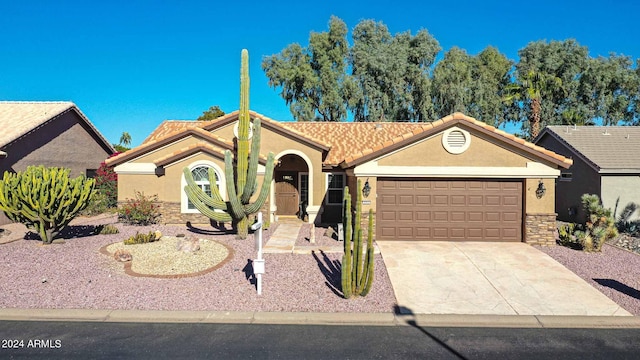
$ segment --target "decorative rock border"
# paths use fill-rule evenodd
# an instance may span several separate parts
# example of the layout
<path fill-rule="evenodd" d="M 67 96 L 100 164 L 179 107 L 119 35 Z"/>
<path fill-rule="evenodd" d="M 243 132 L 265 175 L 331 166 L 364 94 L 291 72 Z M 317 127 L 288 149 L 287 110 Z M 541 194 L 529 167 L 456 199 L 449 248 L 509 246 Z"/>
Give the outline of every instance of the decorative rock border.
<path fill-rule="evenodd" d="M 136 272 L 132 269 L 132 263 L 135 259 L 129 262 L 123 263 L 125 274 L 135 277 L 160 278 L 163 279 L 176 279 L 200 276 L 212 272 L 221 267 L 234 258 L 234 250 L 226 244 L 213 240 L 207 240 L 210 241 L 214 241 L 218 244 L 223 246 L 228 250 L 228 255 L 225 259 L 213 266 L 204 270 L 198 272 L 182 274 L 171 274 L 167 275 L 155 274 L 144 274 Z M 121 241 L 105 245 L 99 249 L 100 253 L 113 259 L 114 254 L 108 251 L 107 248 L 112 245 L 120 242 Z"/>

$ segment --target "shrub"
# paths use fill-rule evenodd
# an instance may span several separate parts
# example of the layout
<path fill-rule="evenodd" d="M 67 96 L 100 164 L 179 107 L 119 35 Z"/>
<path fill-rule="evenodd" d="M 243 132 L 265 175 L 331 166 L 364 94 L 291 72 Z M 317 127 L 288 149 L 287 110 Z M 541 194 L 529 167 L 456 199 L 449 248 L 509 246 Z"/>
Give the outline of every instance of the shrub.
<path fill-rule="evenodd" d="M 575 232 L 579 230 L 579 225 L 575 223 L 568 223 L 558 226 L 559 241 L 558 242 L 560 245 L 576 249 L 580 248 L 581 250 L 582 246 L 579 241 L 575 235 Z"/>
<path fill-rule="evenodd" d="M 15 222 L 24 223 L 27 227 L 36 229 L 45 245 L 51 243 L 54 237 L 81 211 L 85 208 L 94 188 L 94 180 L 86 178 L 82 175 L 73 179 L 69 178 L 70 170 L 64 168 L 37 166 L 29 166 L 25 171 L 16 173 L 6 171 L 3 178 L 0 182 L 0 210 L 4 211 L 8 218 Z"/>
<path fill-rule="evenodd" d="M 115 226 L 111 224 L 106 224 L 108 225 L 98 225 L 96 233 L 103 235 L 114 234 L 115 234 L 119 233 L 119 229 Z"/>
<path fill-rule="evenodd" d="M 136 234 L 125 240 L 124 239 L 124 244 L 127 245 L 143 244 L 146 243 L 154 242 L 160 239 L 161 235 L 159 232 L 155 232 L 151 231 L 149 233 L 145 234 L 136 233 Z"/>
<path fill-rule="evenodd" d="M 598 195 L 584 194 L 581 198 L 583 206 L 587 214 L 588 219 L 584 226 L 584 231 L 576 231 L 575 234 L 585 251 L 600 251 L 603 243 L 617 236 L 618 234 L 612 214 L 610 209 L 605 209 L 601 204 Z"/>
<path fill-rule="evenodd" d="M 624 208 L 618 217 L 616 222 L 616 226 L 619 232 L 624 233 L 631 235 L 640 235 L 640 220 L 630 220 L 634 214 L 640 207 L 637 203 L 633 202 L 629 202 Z"/>
<path fill-rule="evenodd" d="M 159 209 L 159 205 L 157 205 L 158 199 L 157 195 L 149 196 L 144 195 L 144 193 L 136 191 L 135 195 L 135 199 L 127 199 L 125 204 L 122 205 L 118 210 L 119 220 L 125 223 L 133 225 L 144 225 L 155 224 L 160 216 Z"/>

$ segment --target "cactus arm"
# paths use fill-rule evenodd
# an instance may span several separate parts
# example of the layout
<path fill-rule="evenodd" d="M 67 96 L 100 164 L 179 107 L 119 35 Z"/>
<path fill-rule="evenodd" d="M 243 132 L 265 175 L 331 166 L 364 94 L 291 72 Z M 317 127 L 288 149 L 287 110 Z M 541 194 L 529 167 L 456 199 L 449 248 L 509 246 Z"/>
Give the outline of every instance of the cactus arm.
<path fill-rule="evenodd" d="M 372 286 L 374 278 L 374 261 L 373 234 L 373 211 L 371 208 L 369 211 L 368 225 L 367 244 L 367 254 L 365 267 L 367 275 L 363 286 L 361 295 L 366 296 L 369 292 Z"/>
<path fill-rule="evenodd" d="M 214 211 L 216 210 L 209 207 L 202 202 L 197 200 L 194 194 L 193 197 L 197 201 L 191 200 L 194 205 L 198 211 L 209 218 L 219 222 L 232 222 L 232 216 L 225 212 Z M 190 193 L 192 189 L 188 187 L 185 187 L 185 191 L 186 191 L 189 198 L 192 199 Z"/>
<path fill-rule="evenodd" d="M 274 169 L 274 161 L 275 161 L 273 153 L 269 153 L 266 166 L 265 174 L 262 185 L 260 193 L 258 197 L 254 203 L 245 206 L 245 214 L 252 214 L 257 213 L 264 204 L 266 200 L 270 193 L 270 188 L 273 177 Z"/>
<path fill-rule="evenodd" d="M 208 206 L 216 209 L 225 210 L 227 209 L 227 204 L 222 198 L 217 187 L 215 186 L 215 182 L 211 182 L 211 173 L 210 176 L 210 182 L 212 195 L 210 196 L 205 193 L 195 182 L 189 168 L 186 167 L 182 170 L 187 184 L 184 189 L 189 200 L 195 204 L 195 200 L 199 200 Z M 188 187 L 191 191 L 186 191 Z M 210 172 L 214 172 L 211 168 Z M 215 181 L 215 174 L 214 179 Z"/>

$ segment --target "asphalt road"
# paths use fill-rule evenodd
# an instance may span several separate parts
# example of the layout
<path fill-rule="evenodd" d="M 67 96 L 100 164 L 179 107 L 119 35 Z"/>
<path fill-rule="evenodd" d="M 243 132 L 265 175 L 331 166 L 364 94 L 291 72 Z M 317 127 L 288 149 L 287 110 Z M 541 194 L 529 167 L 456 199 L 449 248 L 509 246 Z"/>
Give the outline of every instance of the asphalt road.
<path fill-rule="evenodd" d="M 57 322 L 0 321 L 0 359 L 40 358 L 53 359 L 310 359 L 606 359 L 637 359 L 640 355 L 640 329 L 562 329 L 456 328 L 404 326 L 360 326 L 221 324 Z"/>

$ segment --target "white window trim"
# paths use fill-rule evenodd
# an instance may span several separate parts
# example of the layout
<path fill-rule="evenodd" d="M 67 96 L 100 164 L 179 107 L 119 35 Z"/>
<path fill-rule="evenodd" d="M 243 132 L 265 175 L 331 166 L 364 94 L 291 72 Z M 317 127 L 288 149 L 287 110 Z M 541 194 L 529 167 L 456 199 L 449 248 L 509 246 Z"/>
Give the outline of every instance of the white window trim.
<path fill-rule="evenodd" d="M 188 165 L 189 170 L 191 171 L 197 167 L 202 166 L 207 166 L 213 168 L 216 173 L 218 177 L 218 181 L 220 194 L 226 200 L 226 187 L 223 169 L 216 164 L 210 161 L 206 160 L 200 160 L 192 163 Z M 181 179 L 181 186 L 180 190 L 181 196 L 181 213 L 199 213 L 198 209 L 188 209 L 188 199 L 184 188 L 186 185 L 186 180 L 183 173 Z"/>
<path fill-rule="evenodd" d="M 333 203 L 329 202 L 329 195 L 328 195 L 330 190 L 338 190 L 338 188 L 329 188 L 329 175 L 339 175 L 343 177 L 343 184 L 341 200 L 342 199 L 344 195 L 344 186 L 346 186 L 346 173 L 344 172 L 328 172 L 330 173 L 325 173 L 325 186 L 326 192 L 325 201 L 325 205 L 342 205 L 342 200 L 341 201 L 337 203 Z"/>

